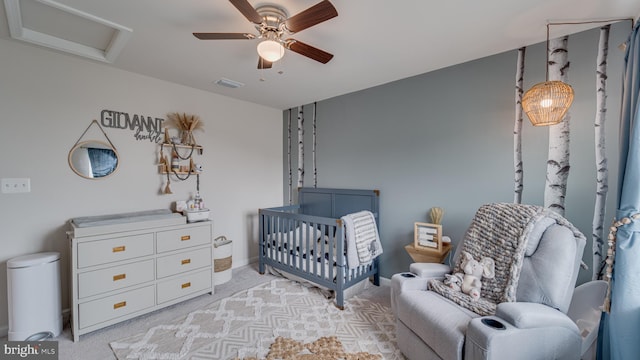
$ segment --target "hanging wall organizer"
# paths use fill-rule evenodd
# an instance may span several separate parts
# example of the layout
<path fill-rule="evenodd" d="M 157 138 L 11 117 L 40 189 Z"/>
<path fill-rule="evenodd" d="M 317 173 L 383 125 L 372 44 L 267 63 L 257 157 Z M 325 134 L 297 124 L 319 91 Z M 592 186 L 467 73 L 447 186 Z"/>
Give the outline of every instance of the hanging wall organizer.
<path fill-rule="evenodd" d="M 198 116 L 176 113 L 169 113 L 167 122 L 178 130 L 178 135 L 171 137 L 168 128 L 164 128 L 164 141 L 160 145 L 159 164 L 159 172 L 167 177 L 167 182 L 162 193 L 168 194 L 172 193 L 170 186 L 172 178 L 182 181 L 187 180 L 191 175 L 200 173 L 202 169 L 194 160 L 194 155 L 203 155 L 203 147 L 197 144 L 193 132 L 195 130 L 203 130 L 203 125 Z"/>

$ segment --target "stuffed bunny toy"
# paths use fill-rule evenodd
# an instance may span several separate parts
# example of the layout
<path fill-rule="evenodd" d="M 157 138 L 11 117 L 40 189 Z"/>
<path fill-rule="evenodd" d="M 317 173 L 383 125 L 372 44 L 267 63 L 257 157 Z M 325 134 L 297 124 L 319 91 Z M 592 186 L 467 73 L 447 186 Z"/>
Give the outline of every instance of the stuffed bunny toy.
<path fill-rule="evenodd" d="M 495 277 L 495 265 L 494 260 L 488 257 L 485 257 L 478 261 L 473 258 L 471 254 L 463 251 L 462 256 L 463 254 L 464 259 L 462 262 L 461 267 L 465 274 L 462 283 L 461 288 L 462 292 L 469 295 L 473 301 L 477 301 L 480 297 L 482 285 L 481 279 L 484 277 L 489 279 Z"/>

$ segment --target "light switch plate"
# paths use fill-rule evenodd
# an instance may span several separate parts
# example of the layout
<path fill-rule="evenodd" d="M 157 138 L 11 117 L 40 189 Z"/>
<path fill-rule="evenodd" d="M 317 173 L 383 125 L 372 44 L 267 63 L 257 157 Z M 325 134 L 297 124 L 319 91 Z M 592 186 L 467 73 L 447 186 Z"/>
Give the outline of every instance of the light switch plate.
<path fill-rule="evenodd" d="M 0 180 L 0 189 L 2 193 L 26 193 L 30 192 L 30 178 L 4 178 Z"/>

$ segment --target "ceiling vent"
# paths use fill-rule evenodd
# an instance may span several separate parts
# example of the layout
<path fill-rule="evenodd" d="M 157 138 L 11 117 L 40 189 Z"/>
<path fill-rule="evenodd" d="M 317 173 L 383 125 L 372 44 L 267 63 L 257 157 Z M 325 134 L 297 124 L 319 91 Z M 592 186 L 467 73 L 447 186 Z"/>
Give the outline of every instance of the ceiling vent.
<path fill-rule="evenodd" d="M 123 26 L 50 0 L 4 0 L 5 7 L 11 38 L 96 60 L 110 63 L 114 62 L 130 37 L 132 30 Z"/>
<path fill-rule="evenodd" d="M 244 86 L 245 84 L 232 80 L 224 78 L 218 79 L 220 80 L 215 81 L 215 84 L 226 87 L 231 88 L 238 88 Z"/>

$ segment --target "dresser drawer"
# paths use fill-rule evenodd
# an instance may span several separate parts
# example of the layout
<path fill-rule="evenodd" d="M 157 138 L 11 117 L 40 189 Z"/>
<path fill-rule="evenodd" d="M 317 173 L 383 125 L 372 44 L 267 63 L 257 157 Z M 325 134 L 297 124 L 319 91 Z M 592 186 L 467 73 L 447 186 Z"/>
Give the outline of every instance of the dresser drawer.
<path fill-rule="evenodd" d="M 157 286 L 157 292 L 158 304 L 182 297 L 195 292 L 211 288 L 212 284 L 212 273 L 211 269 L 201 271 L 184 275 L 177 278 L 158 283 Z"/>
<path fill-rule="evenodd" d="M 154 280 L 154 268 L 153 259 L 143 261 L 134 263 L 110 268 L 82 273 L 78 275 L 78 297 L 82 298 L 110 291 L 124 288 L 130 286 Z"/>
<path fill-rule="evenodd" d="M 130 314 L 144 309 L 153 307 L 155 305 L 154 286 L 150 286 L 138 289 L 80 304 L 78 311 L 79 328 L 83 328 Z"/>
<path fill-rule="evenodd" d="M 78 268 L 81 268 L 123 260 L 154 254 L 153 233 L 127 236 L 87 242 L 78 243 L 78 254 L 77 256 Z"/>
<path fill-rule="evenodd" d="M 156 267 L 157 278 L 161 278 L 185 272 L 212 265 L 212 260 L 211 247 L 197 249 L 157 258 Z"/>
<path fill-rule="evenodd" d="M 201 226 L 199 227 L 194 227 L 175 230 L 161 231 L 157 233 L 157 252 L 160 253 L 195 246 L 209 244 L 211 243 L 211 226 Z"/>

